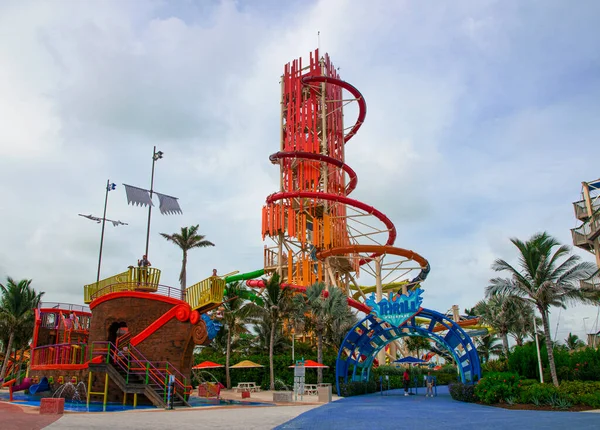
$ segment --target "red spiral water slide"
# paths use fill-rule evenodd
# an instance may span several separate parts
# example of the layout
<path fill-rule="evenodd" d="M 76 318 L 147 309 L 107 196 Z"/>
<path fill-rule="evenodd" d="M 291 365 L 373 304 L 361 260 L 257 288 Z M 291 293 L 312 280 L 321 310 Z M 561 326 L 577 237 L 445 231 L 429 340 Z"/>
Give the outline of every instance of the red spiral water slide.
<path fill-rule="evenodd" d="M 325 282 L 329 285 L 341 285 L 341 277 L 352 273 L 357 276 L 361 266 L 372 262 L 375 257 L 393 255 L 418 264 L 421 273 L 411 281 L 413 286 L 425 279 L 430 267 L 425 259 L 414 252 L 393 246 L 397 235 L 395 226 L 385 214 L 371 206 L 348 196 L 358 185 L 358 175 L 345 161 L 344 145 L 356 135 L 366 118 L 366 102 L 361 93 L 352 85 L 340 79 L 327 54 L 320 59 L 317 49 L 310 57 L 309 65 L 303 67 L 301 58 L 286 65 L 282 79 L 282 100 L 281 149 L 269 157 L 271 162 L 280 166 L 280 190 L 268 196 L 263 211 L 262 229 L 263 239 L 269 237 L 276 243 L 275 247 L 265 249 L 265 271 L 279 271 L 286 286 L 302 291 L 314 282 Z M 350 225 L 353 219 L 347 211 L 380 223 L 376 230 L 380 237 L 365 244 L 359 240 L 368 236 Z M 354 124 L 346 129 L 343 125 L 343 107 L 350 102 L 356 102 L 359 113 Z M 366 305 L 349 298 L 350 305 L 364 312 L 370 311 Z M 253 287 L 264 287 L 264 282 L 250 279 L 246 285 Z M 331 257 L 336 259 L 336 267 L 329 263 Z M 351 95 L 344 99 L 343 90 Z"/>

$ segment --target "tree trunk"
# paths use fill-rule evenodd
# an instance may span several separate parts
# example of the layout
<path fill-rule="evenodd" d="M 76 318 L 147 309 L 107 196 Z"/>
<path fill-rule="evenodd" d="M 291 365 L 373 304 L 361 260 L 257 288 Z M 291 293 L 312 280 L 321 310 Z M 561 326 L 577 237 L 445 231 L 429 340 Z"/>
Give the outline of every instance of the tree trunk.
<path fill-rule="evenodd" d="M 187 253 L 187 251 L 183 250 L 182 268 L 181 271 L 180 275 L 181 295 L 181 300 L 185 300 L 186 278 Z"/>
<path fill-rule="evenodd" d="M 271 315 L 272 320 L 271 325 L 271 329 L 269 347 L 269 353 L 270 375 L 270 390 L 273 391 L 275 390 L 274 377 L 274 364 L 273 360 L 274 352 L 273 343 L 274 345 L 275 323 L 275 319 L 273 315 Z"/>
<path fill-rule="evenodd" d="M 503 352 L 505 356 L 506 360 L 508 357 L 509 350 L 508 337 L 506 333 L 502 333 L 501 335 L 503 346 Z"/>
<path fill-rule="evenodd" d="M 11 331 L 9 338 L 8 343 L 6 350 L 4 362 L 1 370 L 0 371 L 0 380 L 1 382 L 4 378 L 9 359 L 11 348 L 12 350 L 12 345 L 14 338 L 14 331 Z"/>
<path fill-rule="evenodd" d="M 323 334 L 321 330 L 320 330 L 317 335 L 317 350 L 318 348 L 317 355 L 317 359 L 319 363 L 322 363 L 323 359 Z M 318 367 L 317 372 L 317 383 L 320 384 L 323 382 L 323 369 Z"/>
<path fill-rule="evenodd" d="M 550 330 L 548 314 L 544 309 L 539 309 L 541 313 L 542 317 L 542 321 L 544 329 L 545 339 L 546 344 L 549 363 L 551 376 L 553 383 L 557 388 L 559 385 L 556 370 L 553 352 L 552 341 Z"/>
<path fill-rule="evenodd" d="M 21 373 L 21 369 L 24 362 L 24 354 L 26 349 L 24 346 L 22 350 L 21 349 L 21 354 L 18 361 L 17 374 L 19 377 Z M 20 383 L 22 379 L 18 378 L 16 383 Z"/>
<path fill-rule="evenodd" d="M 230 363 L 231 341 L 231 327 L 228 327 L 227 338 L 226 359 L 226 383 L 227 389 L 231 389 L 230 370 Z"/>

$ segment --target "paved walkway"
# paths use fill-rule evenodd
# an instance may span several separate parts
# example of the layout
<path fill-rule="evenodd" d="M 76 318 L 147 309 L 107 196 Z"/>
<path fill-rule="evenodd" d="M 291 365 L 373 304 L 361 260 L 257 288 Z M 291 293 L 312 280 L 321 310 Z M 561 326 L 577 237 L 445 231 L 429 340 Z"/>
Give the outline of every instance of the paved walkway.
<path fill-rule="evenodd" d="M 3 402 L 0 402 L 0 428 L 3 430 L 38 430 L 47 426 L 61 417 L 54 415 L 40 415 L 38 409 L 28 408 Z"/>
<path fill-rule="evenodd" d="M 451 429 L 455 428 L 463 430 L 488 428 L 496 430 L 507 429 L 571 429 L 583 430 L 600 428 L 600 415 L 595 413 L 510 410 L 460 402 L 452 400 L 447 391 L 447 387 L 439 387 L 438 391 L 439 397 L 425 399 L 423 390 L 419 396 L 403 396 L 401 390 L 392 390 L 389 395 L 382 396 L 378 393 L 364 396 L 345 398 L 306 412 L 276 428 L 279 429 L 379 429 L 415 429 L 419 430 L 432 429 Z"/>
<path fill-rule="evenodd" d="M 55 430 L 75 429 L 80 430 L 111 429 L 126 430 L 141 429 L 145 430 L 192 429 L 272 429 L 304 412 L 316 407 L 311 405 L 302 406 L 232 407 L 211 408 L 207 407 L 168 411 L 162 410 L 130 411 L 106 413 L 66 413 L 62 418 L 45 428 Z M 0 429 L 5 429 L 0 423 Z"/>

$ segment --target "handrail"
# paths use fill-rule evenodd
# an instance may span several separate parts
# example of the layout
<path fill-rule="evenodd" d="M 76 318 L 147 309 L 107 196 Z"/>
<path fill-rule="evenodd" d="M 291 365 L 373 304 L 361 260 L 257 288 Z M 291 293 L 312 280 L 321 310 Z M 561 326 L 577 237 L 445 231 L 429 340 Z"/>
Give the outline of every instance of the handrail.
<path fill-rule="evenodd" d="M 95 296 L 97 292 L 111 285 L 115 285 L 133 283 L 140 285 L 139 289 L 154 291 L 159 284 L 161 272 L 159 269 L 151 267 L 136 267 L 130 266 L 128 270 L 119 274 L 102 280 L 98 282 L 90 284 L 84 286 L 84 303 L 91 303 L 93 294 Z"/>
<path fill-rule="evenodd" d="M 166 364 L 164 372 L 154 364 L 159 362 L 152 362 L 145 357 L 138 349 L 131 345 L 127 345 L 128 351 L 125 353 L 123 349 L 119 349 L 111 342 L 93 342 L 92 355 L 106 355 L 106 361 L 110 363 L 110 358 L 127 373 L 127 381 L 130 374 L 145 375 L 146 384 L 151 381 L 163 389 L 165 398 L 167 392 L 169 380 L 169 375 L 173 374 L 175 377 L 175 381 L 173 389 L 173 396 L 177 393 L 178 388 L 182 391 L 185 400 L 191 393 L 192 387 L 187 385 L 187 379 L 178 369 L 168 362 L 161 362 Z M 106 348 L 96 348 L 102 345 L 106 345 Z M 176 377 L 180 375 L 181 379 Z"/>
<path fill-rule="evenodd" d="M 192 285 L 186 289 L 186 300 L 193 310 L 200 309 L 207 311 L 213 309 L 222 303 L 226 282 L 225 280 L 217 276 L 212 276 Z"/>
<path fill-rule="evenodd" d="M 129 347 L 129 351 L 133 351 L 144 359 L 144 361 L 152 366 L 160 375 L 165 377 L 165 389 L 168 382 L 168 375 L 178 373 L 183 379 L 183 381 L 179 380 L 176 376 L 175 381 L 175 386 L 179 386 L 184 394 L 186 396 L 191 393 L 191 386 L 186 386 L 187 379 L 177 368 L 168 362 L 164 362 L 167 364 L 166 369 L 166 374 L 164 374 L 135 347 L 130 345 Z"/>
<path fill-rule="evenodd" d="M 97 291 L 90 295 L 90 299 L 91 301 L 108 294 L 116 292 L 125 292 L 132 291 L 130 292 L 140 291 L 149 292 L 171 298 L 181 299 L 181 290 L 177 288 L 171 287 L 166 285 L 158 284 L 147 286 L 144 284 L 139 284 L 136 282 L 122 282 L 124 283 L 112 284 L 107 286 Z"/>
<path fill-rule="evenodd" d="M 38 309 L 56 309 L 57 311 L 62 310 L 82 312 L 87 313 L 91 313 L 91 312 L 88 306 L 82 305 L 73 304 L 57 302 L 40 302 L 38 305 Z"/>
<path fill-rule="evenodd" d="M 32 348 L 30 360 L 32 366 L 51 365 L 61 365 L 84 364 L 86 355 L 87 355 L 86 350 L 88 346 L 86 343 L 79 343 L 75 344 L 69 343 L 46 345 Z"/>

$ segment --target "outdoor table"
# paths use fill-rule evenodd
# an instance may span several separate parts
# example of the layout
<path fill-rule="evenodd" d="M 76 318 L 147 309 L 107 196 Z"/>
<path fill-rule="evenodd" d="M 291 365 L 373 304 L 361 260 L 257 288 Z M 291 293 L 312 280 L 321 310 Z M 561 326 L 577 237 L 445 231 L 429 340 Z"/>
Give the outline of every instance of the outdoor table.
<path fill-rule="evenodd" d="M 234 389 L 234 391 L 245 391 L 256 392 L 260 391 L 260 387 L 256 386 L 256 382 L 240 382 Z"/>

